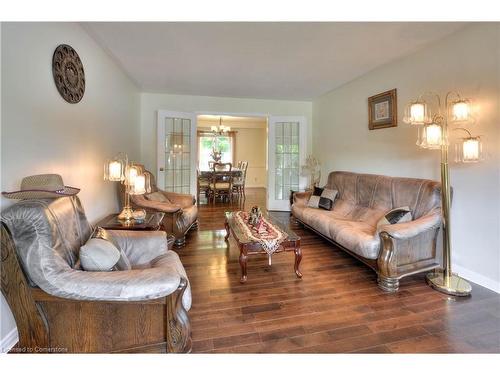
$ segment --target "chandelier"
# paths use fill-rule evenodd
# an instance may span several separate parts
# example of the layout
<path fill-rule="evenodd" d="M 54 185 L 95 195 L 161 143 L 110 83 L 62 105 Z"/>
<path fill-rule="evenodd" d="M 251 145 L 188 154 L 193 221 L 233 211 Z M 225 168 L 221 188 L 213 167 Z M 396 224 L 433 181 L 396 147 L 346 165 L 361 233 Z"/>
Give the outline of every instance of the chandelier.
<path fill-rule="evenodd" d="M 224 134 L 230 131 L 230 128 L 231 127 L 222 125 L 222 115 L 219 119 L 219 125 L 217 126 L 215 125 L 211 126 L 211 131 L 215 136 L 219 136 Z"/>

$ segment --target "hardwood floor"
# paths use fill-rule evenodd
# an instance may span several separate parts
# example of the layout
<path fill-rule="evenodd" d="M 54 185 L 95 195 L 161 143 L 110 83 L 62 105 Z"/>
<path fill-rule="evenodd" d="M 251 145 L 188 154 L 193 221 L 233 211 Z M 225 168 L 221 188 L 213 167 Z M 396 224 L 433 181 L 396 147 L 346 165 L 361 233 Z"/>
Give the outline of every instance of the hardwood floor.
<path fill-rule="evenodd" d="M 500 295 L 474 284 L 471 298 L 453 298 L 435 291 L 426 285 L 423 275 L 416 275 L 402 280 L 399 293 L 386 295 L 376 286 L 376 274 L 367 267 L 303 227 L 293 223 L 293 230 L 302 237 L 303 259 L 301 265 L 303 280 L 297 279 L 293 271 L 294 253 L 281 253 L 273 257 L 273 265 L 269 268 L 266 256 L 250 257 L 248 263 L 248 280 L 245 285 L 239 284 L 238 250 L 231 236 L 228 247 L 224 239 L 225 234 L 223 213 L 238 207 L 220 203 L 215 206 L 200 205 L 200 229 L 188 234 L 187 245 L 179 252 L 191 283 L 193 294 L 193 303 L 190 315 L 192 326 L 193 352 L 236 353 L 436 353 L 500 352 Z M 256 204 L 265 208 L 265 189 L 248 189 L 245 210 Z M 281 220 L 290 220 L 288 213 L 270 213 Z"/>

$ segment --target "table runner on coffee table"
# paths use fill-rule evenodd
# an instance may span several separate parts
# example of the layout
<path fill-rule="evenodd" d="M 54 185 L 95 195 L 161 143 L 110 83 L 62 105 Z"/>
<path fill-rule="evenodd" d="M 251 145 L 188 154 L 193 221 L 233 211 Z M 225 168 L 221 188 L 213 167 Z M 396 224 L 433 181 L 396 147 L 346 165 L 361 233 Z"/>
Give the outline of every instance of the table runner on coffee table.
<path fill-rule="evenodd" d="M 234 213 L 235 221 L 239 228 L 252 240 L 260 243 L 262 247 L 270 257 L 279 248 L 281 243 L 287 239 L 289 235 L 264 217 L 261 217 L 262 224 L 261 225 L 261 231 L 259 231 L 253 226 L 248 223 L 249 213 L 244 211 L 238 211 Z"/>

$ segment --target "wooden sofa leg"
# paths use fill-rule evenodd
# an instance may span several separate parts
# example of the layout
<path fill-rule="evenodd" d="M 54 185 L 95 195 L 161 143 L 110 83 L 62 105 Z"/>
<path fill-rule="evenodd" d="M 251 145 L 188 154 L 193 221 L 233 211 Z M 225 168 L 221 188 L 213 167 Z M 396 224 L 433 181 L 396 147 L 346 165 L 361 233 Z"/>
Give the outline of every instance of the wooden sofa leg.
<path fill-rule="evenodd" d="M 397 292 L 399 288 L 399 279 L 395 278 L 386 277 L 379 275 L 378 276 L 378 280 L 377 280 L 379 288 L 386 292 L 393 293 Z"/>
<path fill-rule="evenodd" d="M 183 296 L 188 284 L 186 278 L 182 278 L 178 288 L 174 293 L 167 297 L 166 310 L 166 325 L 167 353 L 187 353 L 191 352 L 192 346 L 191 330 L 189 318 L 187 312 L 184 308 L 182 301 Z"/>

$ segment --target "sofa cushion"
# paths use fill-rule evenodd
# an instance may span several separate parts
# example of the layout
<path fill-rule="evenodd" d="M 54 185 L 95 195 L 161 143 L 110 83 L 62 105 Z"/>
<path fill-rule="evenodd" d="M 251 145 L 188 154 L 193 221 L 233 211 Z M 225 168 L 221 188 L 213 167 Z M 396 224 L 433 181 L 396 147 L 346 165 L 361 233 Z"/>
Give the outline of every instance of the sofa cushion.
<path fill-rule="evenodd" d="M 332 217 L 329 223 L 330 238 L 340 245 L 358 255 L 368 259 L 377 259 L 380 251 L 380 240 L 375 227 L 365 222 L 348 220 Z"/>

